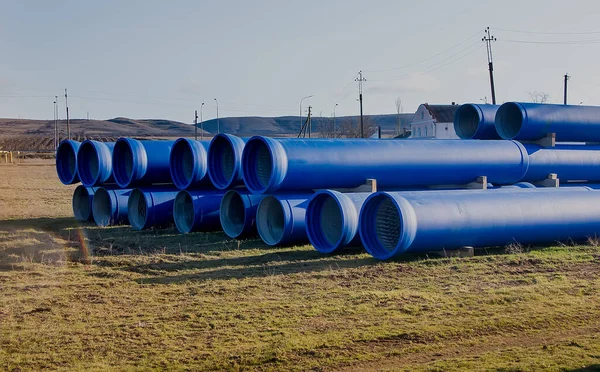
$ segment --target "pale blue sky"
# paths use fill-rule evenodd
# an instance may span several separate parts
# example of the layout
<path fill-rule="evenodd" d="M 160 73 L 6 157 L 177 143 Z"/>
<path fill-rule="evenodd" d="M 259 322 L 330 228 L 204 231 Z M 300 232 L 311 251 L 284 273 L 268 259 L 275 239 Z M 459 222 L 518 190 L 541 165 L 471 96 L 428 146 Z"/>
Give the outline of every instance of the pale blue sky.
<path fill-rule="evenodd" d="M 204 101 L 204 119 L 214 118 L 216 114 L 214 98 L 219 99 L 219 116 L 263 116 L 298 115 L 300 98 L 313 93 L 314 98 L 304 101 L 304 106 L 311 104 L 315 114 L 331 115 L 335 102 L 337 116 L 358 114 L 356 73 L 362 69 L 367 80 L 364 87 L 364 110 L 366 114 L 393 113 L 396 98 L 401 97 L 405 112 L 413 112 L 420 103 L 478 102 L 490 94 L 485 46 L 481 40 L 484 28 L 489 25 L 498 40 L 493 46 L 498 101 L 526 100 L 528 91 L 549 92 L 552 102 L 562 102 L 562 76 L 567 72 L 571 75 L 569 103 L 599 104 L 600 77 L 597 73 L 600 56 L 600 1 L 524 1 L 457 0 L 453 1 L 350 1 L 318 0 L 292 1 L 150 1 L 116 0 L 94 1 L 0 0 L 0 117 L 52 119 L 53 95 L 64 96 L 64 88 L 68 88 L 71 117 L 110 118 L 118 116 L 137 118 L 162 118 L 191 122 L 194 110 Z M 60 116 L 64 117 L 64 97 L 60 97 Z"/>

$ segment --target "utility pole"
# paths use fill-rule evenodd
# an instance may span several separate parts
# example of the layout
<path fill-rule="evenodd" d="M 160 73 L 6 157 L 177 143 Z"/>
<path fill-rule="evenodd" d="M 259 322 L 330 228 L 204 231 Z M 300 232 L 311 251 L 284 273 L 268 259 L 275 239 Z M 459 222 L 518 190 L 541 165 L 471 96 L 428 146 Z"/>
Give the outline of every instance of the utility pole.
<path fill-rule="evenodd" d="M 54 142 L 53 140 L 54 145 L 54 149 L 56 152 L 57 146 L 57 126 L 56 113 L 57 109 L 56 104 L 57 104 L 57 100 L 55 99 L 53 103 L 54 103 L 53 108 L 54 114 L 53 112 L 54 118 L 53 122 L 54 126 Z"/>
<path fill-rule="evenodd" d="M 495 89 L 493 75 L 493 62 L 491 42 L 497 40 L 495 37 L 491 36 L 489 27 L 487 27 L 485 31 L 485 35 L 482 39 L 486 44 L 487 49 L 488 65 L 490 77 L 491 92 L 492 100 L 492 104 L 496 105 Z"/>
<path fill-rule="evenodd" d="M 203 101 L 201 105 L 200 116 L 201 133 L 201 138 L 203 141 L 203 134 L 204 130 L 203 127 L 202 110 L 205 103 Z"/>
<path fill-rule="evenodd" d="M 69 112 L 68 101 L 67 93 L 67 89 L 65 87 L 65 99 L 66 111 L 67 129 L 67 139 L 71 139 L 70 130 Z"/>
<path fill-rule="evenodd" d="M 567 105 L 567 87 L 568 81 L 570 77 L 568 74 L 565 74 L 564 77 L 564 105 Z"/>
<path fill-rule="evenodd" d="M 89 111 L 87 111 L 86 113 L 87 119 L 88 124 L 89 122 Z"/>
<path fill-rule="evenodd" d="M 336 107 L 340 104 L 336 103 L 333 110 L 333 131 L 335 134 L 336 126 L 336 114 L 335 112 L 336 108 Z"/>
<path fill-rule="evenodd" d="M 308 118 L 307 116 L 308 124 L 308 137 L 311 138 L 312 121 L 311 120 L 311 112 L 312 106 L 309 105 L 308 110 Z"/>
<path fill-rule="evenodd" d="M 363 103 L 362 88 L 362 84 L 367 80 L 363 77 L 362 73 L 362 69 L 359 72 L 359 77 L 355 79 L 359 84 L 359 92 L 360 112 L 360 138 L 364 138 L 363 114 Z"/>
<path fill-rule="evenodd" d="M 55 150 L 56 150 L 60 141 L 59 119 L 59 107 L 58 96 L 55 96 L 55 108 L 54 106 L 55 112 L 55 130 L 56 146 Z"/>
<path fill-rule="evenodd" d="M 219 114 L 218 100 L 215 97 L 214 100 L 216 103 L 216 113 L 217 123 L 218 131 L 217 129 L 218 134 L 220 133 L 220 129 Z"/>
<path fill-rule="evenodd" d="M 198 129 L 197 125 L 198 113 L 196 109 L 195 111 L 194 125 L 195 131 L 195 135 L 194 137 L 196 141 L 197 139 L 197 135 Z"/>

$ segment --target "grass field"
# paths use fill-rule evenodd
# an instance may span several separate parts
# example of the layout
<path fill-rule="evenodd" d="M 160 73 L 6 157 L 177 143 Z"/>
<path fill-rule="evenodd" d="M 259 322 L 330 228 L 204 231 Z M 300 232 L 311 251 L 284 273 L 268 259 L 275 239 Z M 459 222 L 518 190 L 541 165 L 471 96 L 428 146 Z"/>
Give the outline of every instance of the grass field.
<path fill-rule="evenodd" d="M 478 252 L 475 257 L 450 259 L 415 257 L 381 264 L 359 250 L 340 255 L 323 256 L 308 246 L 268 249 L 255 240 L 235 242 L 220 234 L 177 234 L 174 229 L 134 232 L 125 227 L 103 229 L 77 223 L 71 216 L 70 198 L 73 187 L 61 186 L 51 164 L 0 165 L 0 370 L 74 369 L 79 370 L 381 370 L 600 370 L 600 248 L 595 240 L 584 246 L 563 246 L 506 254 L 504 250 Z"/>

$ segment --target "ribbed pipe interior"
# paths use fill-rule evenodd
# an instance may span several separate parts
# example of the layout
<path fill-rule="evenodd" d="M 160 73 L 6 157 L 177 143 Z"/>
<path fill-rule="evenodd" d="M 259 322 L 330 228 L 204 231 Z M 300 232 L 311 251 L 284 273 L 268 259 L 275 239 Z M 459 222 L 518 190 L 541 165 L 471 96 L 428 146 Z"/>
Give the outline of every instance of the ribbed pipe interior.
<path fill-rule="evenodd" d="M 129 144 L 125 141 L 117 141 L 114 148 L 113 153 L 114 162 L 113 163 L 113 174 L 117 182 L 121 185 L 130 185 L 133 177 L 133 153 Z"/>
<path fill-rule="evenodd" d="M 262 187 L 268 187 L 272 172 L 272 160 L 270 152 L 266 144 L 261 142 L 256 151 L 256 174 L 260 183 Z"/>
<path fill-rule="evenodd" d="M 237 192 L 231 191 L 225 194 L 221 203 L 220 214 L 220 218 L 223 230 L 228 236 L 235 238 L 240 236 L 243 232 L 246 218 L 245 214 L 246 210 L 242 197 Z"/>
<path fill-rule="evenodd" d="M 285 223 L 284 218 L 284 210 L 279 200 L 272 196 L 267 196 L 261 200 L 257 210 L 256 223 L 258 232 L 262 240 L 269 245 L 275 245 L 281 242 L 284 232 L 284 227 Z"/>
<path fill-rule="evenodd" d="M 222 188 L 230 186 L 235 168 L 235 152 L 232 144 L 225 138 L 221 137 L 217 137 L 211 145 L 209 150 L 213 153 L 210 155 L 211 167 L 211 175 L 214 181 L 218 184 L 217 186 Z"/>
<path fill-rule="evenodd" d="M 523 120 L 523 116 L 520 107 L 516 103 L 511 102 L 501 105 L 497 112 L 495 121 L 496 125 L 496 129 L 501 137 L 507 139 L 511 139 L 516 137 L 521 129 Z"/>
<path fill-rule="evenodd" d="M 193 200 L 191 196 L 188 192 L 181 192 L 177 194 L 174 203 L 174 218 L 175 224 L 178 230 L 183 233 L 187 233 L 192 231 L 193 229 L 195 217 L 195 212 Z"/>
<path fill-rule="evenodd" d="M 146 224 L 147 216 L 147 206 L 146 199 L 144 194 L 141 190 L 137 189 L 131 192 L 128 202 L 128 215 L 131 226 L 139 230 L 143 229 Z"/>
<path fill-rule="evenodd" d="M 398 209 L 394 203 L 390 198 L 383 198 L 376 207 L 375 216 L 375 232 L 377 240 L 382 248 L 388 251 L 393 251 L 399 243 L 402 226 L 400 215 Z"/>
<path fill-rule="evenodd" d="M 72 201 L 73 212 L 75 217 L 78 221 L 87 221 L 90 219 L 92 210 L 90 203 L 90 196 L 86 187 L 81 185 L 75 189 L 73 196 Z"/>
<path fill-rule="evenodd" d="M 462 139 L 470 139 L 474 137 L 478 129 L 480 120 L 479 113 L 476 108 L 471 105 L 463 105 L 458 108 L 457 114 L 457 122 L 455 128 L 457 135 Z"/>
<path fill-rule="evenodd" d="M 99 170 L 99 163 L 98 154 L 92 143 L 86 142 L 81 145 L 79 152 L 79 162 L 80 164 L 78 168 L 80 180 L 85 184 L 90 186 L 94 184 L 98 178 Z"/>
<path fill-rule="evenodd" d="M 76 154 L 72 146 L 66 142 L 61 145 L 58 148 L 56 156 L 57 172 L 60 179 L 63 183 L 70 183 L 74 178 L 77 172 Z"/>
<path fill-rule="evenodd" d="M 105 227 L 114 224 L 112 213 L 112 204 L 110 196 L 108 191 L 103 188 L 99 188 L 94 195 L 92 205 L 92 211 L 94 220 L 96 225 Z"/>
<path fill-rule="evenodd" d="M 335 245 L 342 237 L 342 231 L 343 219 L 342 212 L 338 204 L 333 197 L 327 195 L 322 204 L 319 219 L 320 231 L 325 241 L 331 246 Z"/>
<path fill-rule="evenodd" d="M 190 143 L 186 141 L 177 141 L 171 151 L 173 157 L 170 164 L 172 168 L 174 177 L 174 181 L 178 187 L 183 188 L 189 186 L 193 179 L 193 174 L 196 160 Z"/>

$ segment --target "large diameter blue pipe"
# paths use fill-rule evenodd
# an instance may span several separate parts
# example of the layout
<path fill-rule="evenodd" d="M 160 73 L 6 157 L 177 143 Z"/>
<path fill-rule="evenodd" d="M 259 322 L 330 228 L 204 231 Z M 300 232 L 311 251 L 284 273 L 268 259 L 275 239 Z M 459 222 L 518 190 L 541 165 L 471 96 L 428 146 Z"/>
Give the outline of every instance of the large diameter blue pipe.
<path fill-rule="evenodd" d="M 72 206 L 74 217 L 79 221 L 84 222 L 88 221 L 92 221 L 92 206 L 93 198 L 97 188 L 93 187 L 86 187 L 82 185 L 78 185 L 75 189 L 73 194 L 72 201 Z"/>
<path fill-rule="evenodd" d="M 242 154 L 247 139 L 238 137 L 228 134 L 218 134 L 212 140 L 208 149 L 208 174 L 213 185 L 218 189 L 225 190 L 237 185 L 243 184 L 242 171 Z"/>
<path fill-rule="evenodd" d="M 77 172 L 77 154 L 80 146 L 80 142 L 71 140 L 62 140 L 58 147 L 56 154 L 56 170 L 60 181 L 65 185 L 74 184 L 80 181 Z"/>
<path fill-rule="evenodd" d="M 200 141 L 184 138 L 180 138 L 175 141 L 171 150 L 169 161 L 171 178 L 176 187 L 182 190 L 196 188 L 202 188 L 210 185 L 210 181 L 208 177 L 207 152 L 210 141 Z"/>
<path fill-rule="evenodd" d="M 174 189 L 156 188 L 151 188 L 147 189 L 133 189 L 128 200 L 128 213 L 129 221 L 133 229 L 137 230 L 141 230 L 153 227 L 159 227 L 166 226 L 173 223 L 173 206 L 175 198 L 179 190 Z"/>
<path fill-rule="evenodd" d="M 131 193 L 132 189 L 114 189 L 102 187 L 99 187 L 96 191 L 93 199 L 92 206 L 93 217 L 96 225 L 102 227 L 129 224 L 128 213 L 128 200 Z"/>
<path fill-rule="evenodd" d="M 220 207 L 220 219 L 221 225 L 225 234 L 232 238 L 239 238 L 252 236 L 256 236 L 256 211 L 259 203 L 263 196 L 249 193 L 246 189 L 233 189 L 226 192 L 222 199 Z"/>
<path fill-rule="evenodd" d="M 360 239 L 358 231 L 359 212 L 370 193 L 342 193 L 332 190 L 320 190 L 313 195 L 309 202 L 306 212 L 306 227 L 308 238 L 317 251 L 324 253 L 335 253 L 348 246 L 355 246 L 360 245 Z M 525 182 L 487 189 L 491 191 L 498 191 L 509 192 L 514 189 L 538 189 L 532 184 Z M 425 193 L 429 195 L 450 191 L 463 192 L 478 192 L 479 190 L 457 189 L 453 190 L 421 190 L 399 191 L 399 193 Z"/>
<path fill-rule="evenodd" d="M 173 141 L 151 140 L 137 140 L 129 138 L 120 138 L 115 144 L 113 152 L 113 174 L 116 182 L 120 188 L 130 188 L 134 186 L 147 186 L 155 184 L 172 184 L 170 172 L 169 161 L 171 149 L 173 145 Z"/>
<path fill-rule="evenodd" d="M 507 102 L 500 106 L 496 114 L 495 123 L 496 129 L 501 138 L 520 140 L 539 140 L 551 133 L 556 133 L 556 141 L 581 141 L 596 142 L 600 141 L 600 107 L 594 106 L 544 104 L 515 102 Z"/>
<path fill-rule="evenodd" d="M 244 183 L 252 193 L 270 193 L 280 190 L 302 190 L 328 188 L 348 188 L 360 186 L 368 179 L 376 179 L 379 187 L 384 188 L 448 184 L 462 184 L 474 181 L 479 176 L 487 176 L 490 183 L 497 184 L 510 184 L 520 181 L 527 169 L 528 157 L 525 148 L 517 141 L 437 140 L 333 140 L 273 139 L 256 135 L 248 141 L 244 149 L 243 160 Z"/>
<path fill-rule="evenodd" d="M 259 204 L 256 214 L 256 223 L 258 233 L 264 243 L 270 246 L 290 245 L 309 242 L 306 231 L 305 216 L 306 210 L 311 194 L 278 194 L 264 197 Z"/>
<path fill-rule="evenodd" d="M 524 145 L 527 150 L 529 159 L 529 166 L 523 180 L 531 182 L 539 181 L 547 178 L 550 173 L 556 173 L 561 182 L 574 180 L 585 181 L 600 181 L 600 146 L 572 145 L 556 145 L 556 147 L 544 147 L 533 144 Z"/>
<path fill-rule="evenodd" d="M 464 246 L 481 247 L 508 245 L 512 243 L 527 244 L 546 244 L 569 239 L 577 241 L 600 233 L 600 193 L 586 190 L 557 188 L 543 191 L 524 190 L 508 192 L 495 192 L 475 191 L 467 193 L 450 192 L 438 194 L 381 192 L 375 193 L 366 200 L 360 212 L 359 225 L 361 240 L 366 250 L 375 258 L 385 260 L 406 252 L 421 252 L 459 248 Z"/>
<path fill-rule="evenodd" d="M 454 120 L 454 128 L 457 135 L 462 139 L 482 139 L 489 140 L 502 138 L 498 134 L 495 127 L 495 118 L 499 105 L 483 104 L 485 105 L 475 104 L 464 104 L 459 107 L 455 113 Z"/>
<path fill-rule="evenodd" d="M 102 142 L 91 140 L 86 140 L 80 144 L 77 156 L 77 171 L 82 184 L 89 187 L 94 186 L 98 186 L 104 184 L 114 183 L 114 179 L 112 176 L 112 154 L 115 142 Z"/>
<path fill-rule="evenodd" d="M 173 211 L 174 222 L 178 230 L 182 233 L 188 233 L 194 231 L 215 231 L 221 229 L 220 216 L 220 205 L 225 191 L 199 190 L 182 190 L 177 195 L 174 202 Z"/>

